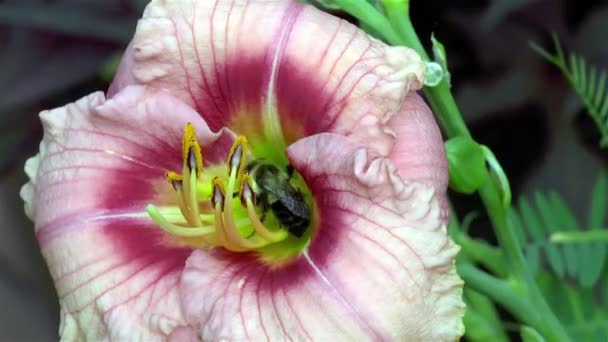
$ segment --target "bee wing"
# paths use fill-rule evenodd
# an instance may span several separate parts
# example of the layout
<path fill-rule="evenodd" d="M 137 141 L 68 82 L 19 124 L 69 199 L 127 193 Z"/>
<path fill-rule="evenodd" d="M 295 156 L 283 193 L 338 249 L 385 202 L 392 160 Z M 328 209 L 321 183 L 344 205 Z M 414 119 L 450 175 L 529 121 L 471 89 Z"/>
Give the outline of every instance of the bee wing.
<path fill-rule="evenodd" d="M 289 186 L 279 187 L 272 187 L 272 189 L 266 189 L 271 194 L 296 216 L 303 218 L 309 218 L 310 214 L 308 204 L 306 203 L 302 194 L 290 185 Z"/>

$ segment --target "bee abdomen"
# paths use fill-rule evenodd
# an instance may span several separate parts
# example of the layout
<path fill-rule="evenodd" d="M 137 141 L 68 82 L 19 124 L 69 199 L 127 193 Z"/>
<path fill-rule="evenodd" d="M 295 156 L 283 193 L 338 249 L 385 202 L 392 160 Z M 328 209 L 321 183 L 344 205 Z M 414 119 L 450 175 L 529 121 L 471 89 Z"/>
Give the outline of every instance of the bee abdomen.
<path fill-rule="evenodd" d="M 272 203 L 271 207 L 274 214 L 280 223 L 292 234 L 297 237 L 301 237 L 304 233 L 310 222 L 310 220 L 306 217 L 301 217 L 295 214 L 287 208 L 284 204 L 279 201 L 275 201 L 277 202 Z"/>

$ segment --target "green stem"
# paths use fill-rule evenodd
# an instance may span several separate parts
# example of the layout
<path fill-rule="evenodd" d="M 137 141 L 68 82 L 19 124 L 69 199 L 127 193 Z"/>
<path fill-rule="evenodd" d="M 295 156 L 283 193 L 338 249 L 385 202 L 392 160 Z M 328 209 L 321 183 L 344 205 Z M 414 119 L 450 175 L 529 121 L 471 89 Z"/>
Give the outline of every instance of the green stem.
<path fill-rule="evenodd" d="M 417 51 L 424 60 L 430 60 L 413 27 L 409 17 L 409 0 L 402 1 L 396 0 L 380 0 L 387 14 L 389 21 L 368 2 L 359 0 L 336 0 L 332 2 L 370 27 L 376 32 L 380 32 L 391 45 L 405 45 Z M 433 88 L 425 88 L 424 92 L 435 113 L 454 113 L 453 117 L 445 117 L 439 116 L 438 120 L 448 136 L 452 137 L 460 135 L 470 136 L 468 130 L 457 105 L 451 94 L 449 82 L 445 79 Z"/>
<path fill-rule="evenodd" d="M 388 42 L 394 45 L 400 40 L 400 37 L 383 15 L 377 11 L 375 7 L 370 3 L 366 1 L 356 0 L 333 0 L 332 4 L 336 5 L 354 17 L 360 20 L 370 27 L 375 32 L 381 33 Z"/>
<path fill-rule="evenodd" d="M 453 239 L 457 244 L 461 246 L 463 252 L 473 261 L 482 265 L 494 274 L 498 276 L 503 277 L 507 275 L 507 271 L 502 252 L 498 249 L 489 245 L 484 241 L 470 238 L 467 234 L 460 234 Z"/>
<path fill-rule="evenodd" d="M 457 263 L 458 273 L 469 287 L 486 295 L 487 295 L 502 306 L 509 310 L 513 315 L 523 322 L 530 325 L 539 325 L 540 317 L 532 305 L 527 299 L 516 291 L 509 282 L 496 278 L 481 270 L 469 263 Z"/>
<path fill-rule="evenodd" d="M 492 286 L 485 287 L 479 290 L 486 290 L 496 300 L 512 311 L 518 317 L 532 326 L 544 335 L 547 340 L 554 341 L 565 341 L 569 339 L 564 329 L 547 304 L 528 269 L 515 233 L 508 223 L 507 218 L 507 210 L 500 195 L 501 191 L 495 182 L 488 180 L 479 193 L 493 224 L 499 244 L 504 252 L 506 261 L 513 274 L 514 280 L 522 290 L 522 294 L 526 295 L 526 300 L 511 301 L 513 296 L 506 298 L 507 294 L 495 289 L 505 290 L 506 285 L 480 275 L 476 279 L 484 280 L 483 284 Z M 445 78 L 438 86 L 431 88 L 425 87 L 424 92 L 434 111 L 438 116 L 438 120 L 448 137 L 463 136 L 471 136 L 452 95 L 448 83 Z M 381 0 L 389 20 L 400 37 L 399 41 L 393 41 L 387 38 L 391 43 L 408 46 L 417 51 L 426 60 L 430 60 L 413 27 L 409 15 L 409 0 Z M 525 317 L 535 317 L 532 322 Z M 470 272 L 469 268 L 465 266 L 465 272 Z"/>
<path fill-rule="evenodd" d="M 525 324 L 533 327 L 543 334 L 544 338 L 549 341 L 568 341 L 569 339 L 559 322 L 557 322 L 560 331 L 555 331 L 547 330 L 548 326 L 553 324 L 545 311 L 536 306 L 540 304 L 529 299 L 534 296 L 526 292 L 526 288 L 521 288 L 518 281 L 513 281 L 509 282 L 494 277 L 480 270 L 473 265 L 465 262 L 457 264 L 458 273 L 469 287 L 478 291 L 488 296 L 505 308 L 521 322 Z M 537 329 L 542 327 L 542 331 Z"/>
<path fill-rule="evenodd" d="M 507 276 L 507 270 L 502 252 L 497 248 L 490 245 L 484 241 L 479 239 L 473 239 L 459 228 L 467 224 L 459 222 L 457 215 L 453 214 L 450 217 L 450 221 L 448 227 L 448 233 L 451 237 L 462 249 L 458 256 L 460 261 L 467 262 L 473 262 L 481 264 L 494 274 L 503 277 Z M 453 206 L 450 211 L 454 211 Z M 464 221 L 467 220 L 466 216 Z"/>
<path fill-rule="evenodd" d="M 461 135 L 466 136 L 470 136 L 469 132 L 456 103 L 450 91 L 450 86 L 446 77 L 436 87 L 424 87 L 424 93 L 431 105 L 434 112 L 445 114 L 438 116 L 438 121 L 449 137 L 453 137 Z M 409 17 L 409 0 L 380 0 L 383 6 L 390 22 L 399 34 L 400 38 L 398 41 L 392 41 L 387 38 L 392 44 L 399 45 L 404 45 L 416 50 L 425 61 L 430 59 L 417 35 Z"/>

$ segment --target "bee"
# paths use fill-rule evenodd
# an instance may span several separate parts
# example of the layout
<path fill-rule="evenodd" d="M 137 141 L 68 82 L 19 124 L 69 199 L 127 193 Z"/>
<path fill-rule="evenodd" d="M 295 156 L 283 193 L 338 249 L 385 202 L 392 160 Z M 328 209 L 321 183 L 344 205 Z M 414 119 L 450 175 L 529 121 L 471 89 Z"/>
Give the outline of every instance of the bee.
<path fill-rule="evenodd" d="M 262 208 L 262 222 L 270 209 L 281 225 L 296 237 L 301 237 L 310 223 L 310 208 L 305 200 L 301 191 L 290 183 L 293 173 L 293 168 L 289 165 L 286 170 L 282 170 L 274 165 L 259 159 L 253 161 L 248 164 L 247 169 L 249 174 L 255 182 L 256 204 Z"/>

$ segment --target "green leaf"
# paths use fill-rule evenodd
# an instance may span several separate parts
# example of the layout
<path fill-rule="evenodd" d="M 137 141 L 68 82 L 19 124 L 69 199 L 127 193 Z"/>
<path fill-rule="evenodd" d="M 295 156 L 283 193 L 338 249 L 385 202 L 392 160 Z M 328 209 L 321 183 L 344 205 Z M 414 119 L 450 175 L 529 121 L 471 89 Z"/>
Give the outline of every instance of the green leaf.
<path fill-rule="evenodd" d="M 566 78 L 581 100 L 588 114 L 594 121 L 601 134 L 600 145 L 602 148 L 608 146 L 608 94 L 605 87 L 607 75 L 605 70 L 600 71 L 597 67 L 588 64 L 582 56 L 572 53 L 566 58 L 562 50 L 556 35 L 553 36 L 556 53 L 554 56 L 534 43 L 530 44 L 531 48 L 542 56 L 551 63 L 558 67 Z"/>
<path fill-rule="evenodd" d="M 512 227 L 517 237 L 519 242 L 521 245 L 525 245 L 527 243 L 527 239 L 525 234 L 524 229 L 517 211 L 512 208 L 508 213 L 508 221 L 509 223 Z"/>
<path fill-rule="evenodd" d="M 561 230 L 554 225 L 559 223 L 554 221 L 554 213 L 545 197 L 539 193 L 535 193 L 534 196 L 536 205 L 539 210 L 541 220 L 540 227 L 544 229 L 546 236 L 550 235 L 551 232 L 556 232 Z M 546 245 L 545 249 L 546 249 L 549 262 L 555 272 L 561 277 L 563 277 L 565 273 L 565 269 L 564 262 L 560 248 L 554 245 Z"/>
<path fill-rule="evenodd" d="M 545 340 L 534 328 L 527 326 L 522 326 L 520 333 L 523 342 L 544 342 Z"/>
<path fill-rule="evenodd" d="M 402 39 L 392 26 L 378 2 L 369 0 L 324 0 L 320 1 L 314 0 L 299 0 L 300 2 L 309 3 L 321 8 L 321 9 L 336 10 L 338 9 L 346 13 L 355 18 L 359 21 L 359 26 L 379 39 L 395 44 L 402 41 Z"/>
<path fill-rule="evenodd" d="M 603 101 L 607 101 L 608 99 L 608 98 L 604 98 L 602 95 L 606 92 L 606 88 L 605 88 L 608 75 L 607 71 L 603 69 L 600 73 L 599 79 L 596 92 L 594 96 L 595 101 L 594 99 L 593 105 L 601 109 Z"/>
<path fill-rule="evenodd" d="M 588 231 L 564 232 L 560 232 L 552 234 L 550 238 L 551 242 L 558 243 L 588 243 L 593 242 L 608 243 L 608 229 L 604 229 L 600 230 Z"/>
<path fill-rule="evenodd" d="M 464 293 L 464 297 L 467 308 L 465 313 L 464 320 L 466 335 L 466 339 L 473 342 L 495 341 L 496 342 L 508 342 L 509 340 L 493 302 L 487 297 L 465 286 Z"/>
<path fill-rule="evenodd" d="M 562 231 L 575 231 L 580 229 L 578 225 L 575 217 L 571 210 L 567 207 L 559 195 L 553 191 L 548 194 L 548 199 L 551 212 L 545 213 L 550 221 L 550 225 L 555 228 L 551 232 Z M 574 277 L 582 272 L 579 265 L 581 258 L 578 258 L 585 246 L 579 246 L 567 245 L 563 247 L 563 253 L 566 264 L 567 273 L 571 276 Z"/>
<path fill-rule="evenodd" d="M 443 44 L 435 37 L 433 32 L 431 36 L 432 48 L 433 54 L 435 62 L 441 66 L 443 72 L 442 75 L 446 80 L 449 87 L 451 87 L 451 83 L 450 74 L 448 70 L 447 56 L 445 48 Z"/>
<path fill-rule="evenodd" d="M 437 63 L 438 63 L 447 70 L 447 56 L 445 48 L 443 44 L 437 39 L 436 38 L 434 33 L 432 33 L 431 37 L 432 47 L 434 58 Z"/>
<path fill-rule="evenodd" d="M 540 267 L 540 249 L 538 245 L 532 244 L 528 244 L 527 241 L 522 222 L 517 211 L 512 208 L 508 214 L 508 221 L 510 225 L 514 231 L 521 245 L 524 246 L 524 255 L 526 259 L 527 264 L 530 271 L 533 275 L 539 271 Z"/>
<path fill-rule="evenodd" d="M 563 322 L 574 322 L 574 317 L 570 305 L 567 299 L 567 293 L 564 287 L 564 283 L 552 273 L 545 271 L 537 275 L 537 283 L 552 309 L 560 319 Z"/>
<path fill-rule="evenodd" d="M 535 272 L 540 269 L 541 265 L 539 252 L 543 251 L 551 268 L 558 277 L 563 279 L 566 275 L 576 279 L 578 285 L 584 288 L 591 288 L 598 282 L 605 267 L 608 250 L 608 229 L 603 229 L 605 222 L 608 198 L 608 181 L 605 174 L 601 174 L 595 186 L 590 206 L 589 218 L 591 230 L 583 230 L 572 211 L 557 193 L 551 192 L 547 195 L 538 192 L 534 194 L 534 206 L 523 196 L 519 202 L 518 210 L 513 209 L 509 214 L 508 219 L 522 244 L 525 257 L 531 270 Z M 524 231 L 526 236 L 521 237 Z"/>
<path fill-rule="evenodd" d="M 606 219 L 606 213 L 608 210 L 608 183 L 606 173 L 602 172 L 598 178 L 593 190 L 588 220 L 588 226 L 591 231 L 598 231 L 605 227 Z M 592 287 L 599 279 L 606 263 L 606 259 L 608 248 L 607 244 L 597 243 L 592 243 L 589 248 L 589 260 L 595 260 L 596 262 L 590 263 L 588 262 L 585 268 L 585 272 L 580 273 L 579 282 L 585 287 Z"/>
<path fill-rule="evenodd" d="M 565 282 L 558 279 L 552 274 L 548 272 L 543 272 L 537 276 L 537 283 L 552 309 L 563 324 L 573 341 L 608 341 L 608 306 L 603 302 L 599 301 L 599 296 L 591 289 L 582 289 L 579 287 L 572 286 Z"/>
<path fill-rule="evenodd" d="M 515 210 L 512 210 L 511 217 L 513 224 L 517 229 L 527 233 L 532 241 L 541 241 L 543 238 L 543 232 L 539 229 L 540 225 L 536 214 L 525 198 L 524 198 L 519 202 L 520 208 L 521 219 Z M 526 260 L 529 267 L 533 274 L 537 273 L 539 269 L 539 265 L 538 258 L 534 255 L 525 254 Z M 531 246 L 539 247 L 532 242 Z M 524 248 L 524 253 L 528 252 L 528 249 Z M 523 223 L 524 219 L 526 223 L 525 228 Z"/>
<path fill-rule="evenodd" d="M 590 208 L 588 223 L 589 229 L 595 230 L 600 229 L 604 226 L 608 205 L 608 184 L 606 172 L 602 172 L 599 177 L 594 187 L 592 197 Z"/>
<path fill-rule="evenodd" d="M 465 327 L 467 338 L 473 341 L 509 341 L 494 303 L 487 297 L 478 292 L 467 287 L 464 287 L 464 299 L 467 306 L 467 313 L 471 313 L 473 317 L 467 323 L 467 318 L 465 313 Z"/>
<path fill-rule="evenodd" d="M 530 243 L 524 243 L 524 254 L 532 271 L 536 271 L 540 264 L 540 249 L 544 250 L 552 270 L 562 279 L 565 275 L 583 277 L 582 273 L 596 273 L 597 264 L 590 255 L 591 245 L 574 245 L 558 246 L 547 242 L 549 236 L 572 233 L 579 233 L 579 227 L 574 216 L 570 210 L 556 193 L 550 193 L 548 197 L 536 192 L 535 197 L 535 209 L 526 198 L 522 198 L 519 203 L 519 212 L 522 218 L 521 222 L 518 222 L 517 213 L 511 213 L 510 219 L 516 231 L 520 229 L 527 232 Z"/>
<path fill-rule="evenodd" d="M 508 338 L 500 336 L 497 332 L 495 327 L 489 323 L 484 315 L 474 310 L 467 308 L 463 320 L 465 326 L 466 336 L 467 340 L 473 342 L 494 341 L 498 342 L 501 341 L 508 342 Z"/>
<path fill-rule="evenodd" d="M 601 230 L 604 224 L 607 207 L 606 206 L 608 187 L 605 174 L 601 174 L 594 188 L 590 208 L 588 225 L 591 230 L 587 231 L 582 231 L 577 226 L 575 230 L 561 229 L 556 232 L 554 231 L 550 238 L 551 242 L 565 244 L 566 258 L 569 263 L 572 258 L 577 259 L 577 281 L 584 288 L 589 288 L 595 285 L 599 279 L 602 271 L 606 262 L 607 247 L 605 243 L 608 242 L 608 230 Z M 559 198 L 557 194 L 553 194 L 552 199 L 554 211 L 553 215 L 559 222 L 563 222 L 566 226 L 570 226 L 574 227 L 575 219 L 565 204 Z"/>
<path fill-rule="evenodd" d="M 525 254 L 528 266 L 530 269 L 530 273 L 531 271 L 533 275 L 534 274 L 538 273 L 540 269 L 540 247 L 536 245 L 527 245 L 524 249 Z"/>
<path fill-rule="evenodd" d="M 526 231 L 532 240 L 541 241 L 544 239 L 544 235 L 543 231 L 541 227 L 541 223 L 536 212 L 529 202 L 526 198 L 522 198 L 519 202 L 519 213 L 521 214 L 522 222 L 523 223 L 525 222 Z"/>
<path fill-rule="evenodd" d="M 484 183 L 488 176 L 488 174 L 485 163 L 485 158 L 481 146 L 469 137 L 460 136 L 448 140 L 445 144 L 448 162 L 450 187 L 456 191 L 469 194 L 474 192 Z"/>
<path fill-rule="evenodd" d="M 482 149 L 487 164 L 490 171 L 491 178 L 494 183 L 499 190 L 501 199 L 501 203 L 505 211 L 510 209 L 512 196 L 509 182 L 507 177 L 502 167 L 491 150 L 486 146 L 481 145 Z"/>

